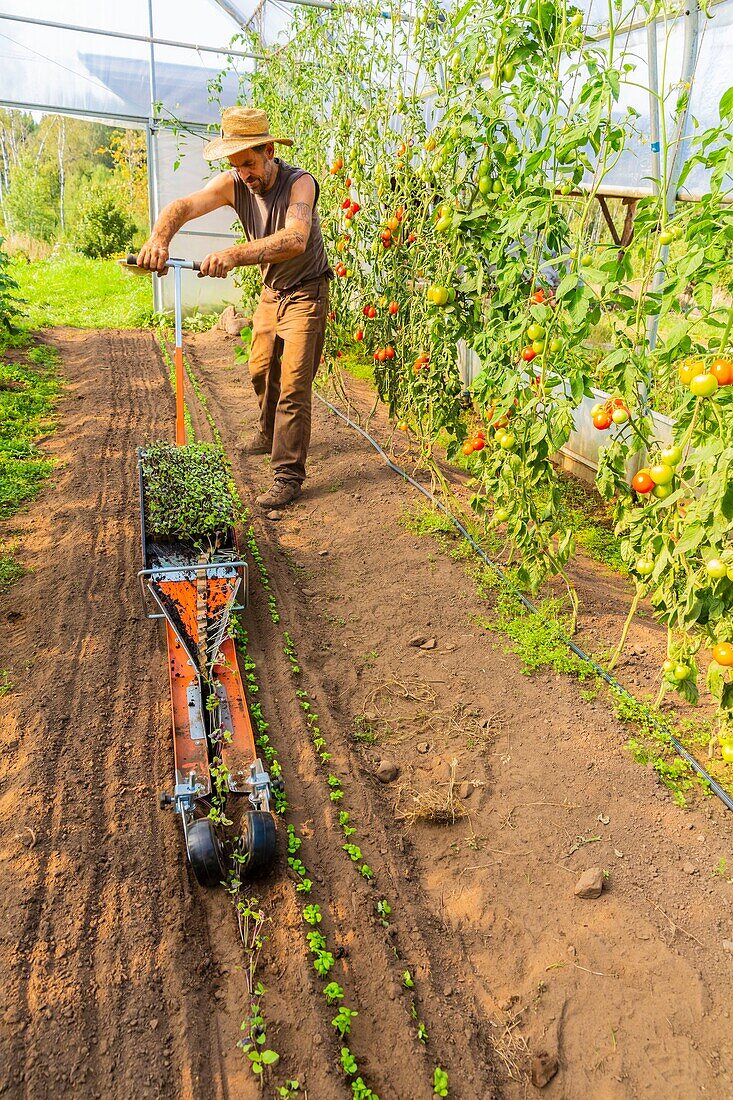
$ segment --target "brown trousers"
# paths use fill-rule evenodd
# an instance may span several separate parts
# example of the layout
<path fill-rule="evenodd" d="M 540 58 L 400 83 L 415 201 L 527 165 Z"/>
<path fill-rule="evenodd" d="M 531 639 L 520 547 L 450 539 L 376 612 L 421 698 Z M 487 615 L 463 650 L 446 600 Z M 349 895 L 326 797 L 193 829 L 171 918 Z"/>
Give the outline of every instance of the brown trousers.
<path fill-rule="evenodd" d="M 305 464 L 310 439 L 312 386 L 322 354 L 329 303 L 328 279 L 324 277 L 305 283 L 301 288 L 290 292 L 276 292 L 264 286 L 253 319 L 253 333 L 249 361 L 249 372 L 260 407 L 260 431 L 272 442 L 272 465 L 275 478 L 300 483 L 305 479 Z"/>

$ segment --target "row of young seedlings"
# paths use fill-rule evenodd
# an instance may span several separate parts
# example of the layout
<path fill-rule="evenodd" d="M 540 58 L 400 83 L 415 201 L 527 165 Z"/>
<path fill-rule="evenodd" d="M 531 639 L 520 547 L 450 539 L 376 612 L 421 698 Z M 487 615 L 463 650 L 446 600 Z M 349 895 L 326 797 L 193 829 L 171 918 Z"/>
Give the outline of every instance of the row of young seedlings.
<path fill-rule="evenodd" d="M 345 796 L 342 781 L 330 768 L 332 758 L 320 725 L 320 718 L 307 691 L 300 687 L 295 693 L 304 715 L 312 743 L 322 766 L 326 769 L 330 801 L 338 807 Z M 340 807 L 337 820 L 344 839 L 342 848 L 357 872 L 362 878 L 374 884 L 376 875 L 364 858 L 360 847 L 353 839 L 357 831 L 349 811 Z M 305 905 L 302 918 L 314 928 L 308 935 L 309 946 L 314 957 L 314 968 L 324 980 L 334 961 L 316 926 L 322 921 L 318 905 Z M 271 621 L 277 625 L 280 621 L 276 599 L 264 560 L 257 544 L 254 528 L 250 525 L 247 532 L 248 547 L 257 567 L 262 585 L 267 595 Z M 302 893 L 310 893 L 312 884 L 299 853 L 301 842 L 292 825 L 288 825 L 288 866 L 299 879 L 296 889 Z M 285 630 L 283 651 L 295 679 L 302 673 L 292 636 Z M 433 1083 L 434 1096 L 448 1097 L 448 1073 L 438 1066 L 434 1068 Z M 410 999 L 410 1013 L 415 1025 L 417 1037 L 424 1045 L 429 1040 L 425 1023 L 419 1019 L 415 994 Z M 387 929 L 392 909 L 386 897 L 376 901 L 376 913 L 381 925 Z M 344 1039 L 348 1032 L 341 1027 L 349 1024 L 355 1013 L 344 1007 L 332 1022 Z M 357 1075 L 356 1061 L 347 1046 L 341 1050 L 342 1066 L 347 1076 Z M 365 1088 L 358 1076 L 352 1084 L 354 1096 L 367 1098 L 375 1094 L 359 1090 Z M 402 983 L 405 989 L 414 990 L 414 979 L 409 968 L 402 971 Z M 336 983 L 331 983 L 323 990 L 327 998 L 344 994 Z"/>
<path fill-rule="evenodd" d="M 359 1013 L 342 1003 L 345 995 L 344 989 L 329 977 L 337 956 L 330 948 L 327 937 L 319 927 L 323 919 L 319 905 L 305 900 L 311 892 L 313 884 L 302 856 L 302 840 L 297 835 L 293 823 L 287 823 L 287 863 L 297 880 L 296 891 L 302 899 L 301 916 L 308 929 L 306 939 L 312 957 L 314 970 L 324 984 L 322 991 L 327 1004 L 336 1010 L 331 1022 L 342 1043 L 340 1055 L 342 1069 L 349 1079 L 353 1100 L 379 1100 L 378 1095 L 368 1086 L 359 1072 L 358 1064 L 346 1041 L 351 1029 L 351 1023 Z M 253 699 L 259 692 L 255 662 L 248 650 L 246 633 L 238 624 L 235 635 L 244 670 L 244 676 L 255 733 L 255 742 L 267 762 L 271 775 L 281 779 L 282 771 L 277 755 L 268 733 L 269 727 L 259 702 Z M 261 1011 L 262 989 L 256 1004 L 258 1017 L 243 1046 L 254 1065 L 252 1042 L 262 1044 L 266 1039 L 266 1026 Z M 288 806 L 284 791 L 275 789 L 275 809 L 281 816 Z M 279 1090 L 278 1095 L 284 1097 L 298 1094 L 293 1089 L 293 1081 L 282 1087 L 292 1092 Z"/>
<path fill-rule="evenodd" d="M 320 718 L 314 707 L 309 693 L 301 687 L 295 693 L 305 717 L 311 740 L 321 763 L 328 771 L 329 798 L 334 804 L 339 805 L 345 796 L 341 779 L 330 770 L 332 758 L 320 726 Z M 359 875 L 375 885 L 375 873 L 363 858 L 361 847 L 352 839 L 358 831 L 353 824 L 351 812 L 339 808 L 338 821 L 344 840 L 342 848 Z M 292 637 L 285 630 L 283 651 L 288 660 L 292 675 L 297 678 L 302 672 Z M 435 1096 L 446 1098 L 449 1094 L 449 1081 L 447 1072 L 438 1066 L 434 1067 L 432 1084 Z M 423 1021 L 419 1019 L 416 996 L 413 992 L 410 1001 L 410 1014 L 416 1028 L 417 1038 L 425 1045 L 428 1040 L 427 1029 Z M 389 927 L 389 917 L 393 909 L 385 897 L 376 901 L 376 911 L 379 922 L 385 929 Z M 414 991 L 415 983 L 409 968 L 402 971 L 402 984 L 405 989 Z M 289 866 L 298 873 L 300 869 L 289 860 Z M 395 957 L 399 957 L 397 948 L 393 946 Z"/>

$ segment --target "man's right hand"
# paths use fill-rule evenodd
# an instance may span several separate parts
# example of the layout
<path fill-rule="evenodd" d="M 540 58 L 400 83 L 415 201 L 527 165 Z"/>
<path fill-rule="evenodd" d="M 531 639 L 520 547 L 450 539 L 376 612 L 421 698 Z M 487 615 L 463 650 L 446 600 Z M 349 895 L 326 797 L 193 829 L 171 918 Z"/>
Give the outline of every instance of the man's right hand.
<path fill-rule="evenodd" d="M 156 271 L 160 277 L 167 274 L 167 262 L 169 255 L 168 246 L 158 238 L 151 236 L 139 250 L 137 260 L 138 266 L 151 271 Z"/>

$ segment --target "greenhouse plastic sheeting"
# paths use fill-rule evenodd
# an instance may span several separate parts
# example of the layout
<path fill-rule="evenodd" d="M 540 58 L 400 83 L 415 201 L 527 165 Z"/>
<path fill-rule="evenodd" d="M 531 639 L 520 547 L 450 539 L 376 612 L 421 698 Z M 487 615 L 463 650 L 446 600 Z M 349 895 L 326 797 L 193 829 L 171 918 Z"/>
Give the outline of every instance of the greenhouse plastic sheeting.
<path fill-rule="evenodd" d="M 204 139 L 193 135 L 175 135 L 169 131 L 160 130 L 154 140 L 154 152 L 158 183 L 157 196 L 159 207 L 200 187 L 204 176 L 211 176 L 212 170 L 204 160 L 202 154 Z M 210 252 L 229 246 L 233 240 L 232 226 L 238 225 L 234 211 L 227 207 L 213 212 L 184 226 L 171 241 L 170 252 L 172 256 L 200 261 Z M 182 271 L 182 291 L 186 311 L 197 309 L 206 312 L 226 304 L 234 304 L 240 299 L 231 275 L 226 280 L 200 277 L 189 271 Z M 167 309 L 173 308 L 173 281 L 167 277 L 156 281 L 157 293 L 156 308 Z M 177 160 L 181 162 L 177 169 L 172 168 Z"/>

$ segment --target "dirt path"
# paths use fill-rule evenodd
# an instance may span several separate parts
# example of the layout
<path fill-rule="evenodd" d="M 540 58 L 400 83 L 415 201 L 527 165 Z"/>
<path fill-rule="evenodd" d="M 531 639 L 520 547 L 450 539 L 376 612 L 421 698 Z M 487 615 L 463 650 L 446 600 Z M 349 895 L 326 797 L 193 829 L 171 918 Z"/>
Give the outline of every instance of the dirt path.
<path fill-rule="evenodd" d="M 397 522 L 414 496 L 355 434 L 316 404 L 308 492 L 278 523 L 257 519 L 256 532 L 278 599 L 282 621 L 274 626 L 255 578 L 246 623 L 262 686 L 261 701 L 285 769 L 291 811 L 329 936 L 340 950 L 333 974 L 360 1013 L 349 1041 L 365 1078 L 384 1100 L 430 1100 L 433 1066 L 448 1068 L 453 1100 L 525 1097 L 532 1055 L 557 1056 L 560 1069 L 543 1092 L 562 1099 L 729 1097 L 733 1092 L 728 994 L 732 963 L 731 883 L 715 872 L 724 858 L 733 869 L 733 821 L 714 800 L 679 812 L 651 773 L 632 764 L 623 746 L 628 734 L 602 697 L 583 698 L 579 685 L 546 672 L 523 678 L 516 659 L 474 621 L 487 611 L 461 566 Z M 135 447 L 171 432 L 172 400 L 164 366 L 149 334 L 56 332 L 48 336 L 61 352 L 69 385 L 62 409 L 63 428 L 47 447 L 61 462 L 55 480 L 22 518 L 24 558 L 32 571 L 12 588 L 1 609 L 0 668 L 9 668 L 15 689 L 0 701 L 2 740 L 2 919 L 0 971 L 4 996 L 0 1081 L 9 1097 L 252 1097 L 259 1095 L 236 1047 L 247 1000 L 231 906 L 223 895 L 191 885 L 175 820 L 157 809 L 157 792 L 168 784 L 171 754 L 162 632 L 142 615 L 135 578 L 139 563 Z M 308 959 L 294 886 L 285 872 L 282 841 L 279 867 L 257 894 L 273 918 L 262 958 L 269 1043 L 282 1055 L 275 1079 L 300 1078 L 311 1100 L 341 1100 L 351 1094 L 340 1070 L 331 1017 Z M 236 446 L 254 420 L 254 403 L 225 338 L 213 331 L 190 340 L 191 356 L 246 498 L 269 483 L 266 459 L 242 461 Z M 297 645 L 304 687 L 314 699 L 376 886 L 358 877 L 348 860 L 282 650 L 284 628 Z M 575 899 L 574 881 L 592 863 L 609 871 L 606 890 L 596 902 Z M 410 822 L 410 816 L 452 791 L 456 823 Z M 621 587 L 603 574 L 606 614 L 625 611 Z M 399 778 L 384 786 L 373 775 L 383 757 L 399 764 Z M 413 996 L 430 1041 L 419 1044 L 409 1006 Z M 379 896 L 393 904 L 389 930 L 374 918 Z M 437 639 L 432 651 L 408 645 L 416 632 Z M 189 393 L 194 422 L 203 439 L 209 426 Z M 406 967 L 415 979 L 414 994 L 401 985 Z"/>
<path fill-rule="evenodd" d="M 139 554 L 135 447 L 167 432 L 173 410 L 170 389 L 151 335 L 138 333 L 78 333 L 67 331 L 48 336 L 61 353 L 68 387 L 60 408 L 63 428 L 45 449 L 59 460 L 57 475 L 30 510 L 13 522 L 22 529 L 23 558 L 30 571 L 3 600 L 0 667 L 9 669 L 14 688 L 0 703 L 2 738 L 2 957 L 3 1019 L 0 1073 L 5 1095 L 35 1097 L 223 1097 L 251 1095 L 235 1046 L 239 1020 L 216 1011 L 218 959 L 237 948 L 226 901 L 190 889 L 175 821 L 157 809 L 157 791 L 168 783 L 170 748 L 165 656 L 160 632 L 142 616 L 136 578 Z M 230 980 L 242 996 L 241 981 L 232 969 Z"/>

